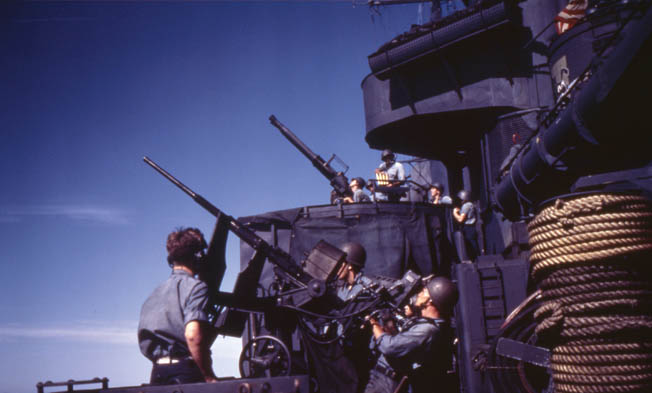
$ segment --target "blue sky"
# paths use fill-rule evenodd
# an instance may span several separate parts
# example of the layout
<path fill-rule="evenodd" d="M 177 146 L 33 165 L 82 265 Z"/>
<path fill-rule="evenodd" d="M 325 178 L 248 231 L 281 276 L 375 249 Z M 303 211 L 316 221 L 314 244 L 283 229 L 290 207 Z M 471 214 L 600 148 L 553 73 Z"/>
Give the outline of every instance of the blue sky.
<path fill-rule="evenodd" d="M 364 117 L 360 82 L 369 71 L 366 56 L 420 19 L 418 5 L 387 7 L 377 11 L 347 1 L 225 2 L 122 2 L 4 3 L 0 5 L 0 154 L 2 185 L 0 189 L 0 260 L 3 272 L 0 299 L 0 393 L 34 392 L 37 381 L 109 377 L 111 386 L 146 383 L 151 366 L 136 347 L 136 328 L 140 306 L 153 288 L 170 274 L 165 261 L 164 237 L 177 226 L 197 226 L 210 236 L 214 219 L 141 161 L 146 154 L 227 213 L 242 216 L 295 207 L 327 203 L 330 189 L 325 179 L 267 121 L 273 113 L 324 159 L 336 152 L 350 166 L 349 175 L 371 177 L 380 155 L 364 143 Z M 237 375 L 238 341 L 219 338 L 213 348 L 215 368 L 219 376 Z M 236 239 L 231 238 L 227 252 L 228 266 L 223 290 L 231 290 L 239 263 Z"/>

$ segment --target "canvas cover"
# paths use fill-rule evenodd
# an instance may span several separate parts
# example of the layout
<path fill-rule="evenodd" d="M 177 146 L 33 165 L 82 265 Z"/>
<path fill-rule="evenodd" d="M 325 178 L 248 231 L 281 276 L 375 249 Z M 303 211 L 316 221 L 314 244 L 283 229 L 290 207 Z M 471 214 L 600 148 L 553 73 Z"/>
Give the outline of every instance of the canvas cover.
<path fill-rule="evenodd" d="M 361 204 L 316 206 L 266 213 L 237 219 L 268 242 L 289 252 L 297 262 L 303 261 L 306 255 L 321 239 L 337 246 L 349 241 L 359 242 L 366 248 L 367 260 L 364 273 L 369 276 L 380 276 L 400 278 L 407 269 L 411 269 L 420 274 L 425 275 L 436 273 L 448 275 L 450 256 L 447 236 L 445 215 L 449 213 L 446 208 L 427 204 L 387 203 L 359 203 Z M 248 245 L 241 243 L 241 268 L 245 267 L 253 254 L 253 250 Z M 261 284 L 269 284 L 268 278 L 272 278 L 271 266 L 266 266 L 261 277 Z"/>

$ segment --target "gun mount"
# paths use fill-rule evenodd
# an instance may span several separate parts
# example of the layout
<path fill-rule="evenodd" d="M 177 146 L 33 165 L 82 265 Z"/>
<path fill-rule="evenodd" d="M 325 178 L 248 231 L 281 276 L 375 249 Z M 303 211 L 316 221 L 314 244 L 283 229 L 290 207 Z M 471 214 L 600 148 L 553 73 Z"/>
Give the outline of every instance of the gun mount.
<path fill-rule="evenodd" d="M 241 336 L 244 329 L 244 312 L 250 313 L 249 332 L 241 357 L 240 366 L 243 377 L 268 376 L 287 376 L 293 371 L 292 358 L 298 356 L 284 343 L 296 341 L 287 338 L 287 334 L 304 337 L 303 346 L 308 339 L 316 345 L 330 345 L 350 334 L 360 326 L 365 315 L 376 309 L 388 308 L 395 312 L 408 302 L 420 287 L 421 277 L 408 269 L 401 279 L 385 279 L 387 286 L 377 285 L 366 288 L 352 300 L 343 303 L 333 296 L 336 285 L 335 281 L 347 254 L 320 238 L 309 251 L 302 254 L 307 256 L 300 264 L 288 253 L 276 246 L 271 245 L 241 222 L 224 213 L 200 195 L 196 193 L 146 156 L 143 160 L 217 218 L 216 232 L 225 227 L 239 237 L 252 251 L 252 255 L 236 281 L 234 292 L 230 294 L 217 291 L 214 297 L 217 309 L 225 306 L 215 324 L 219 333 Z M 266 321 L 265 328 L 270 331 L 261 331 L 252 313 L 264 313 Z M 265 259 L 270 262 L 273 276 L 269 282 L 262 279 Z M 321 386 L 328 386 L 328 381 L 320 380 Z M 219 282 L 221 278 L 208 278 L 214 282 Z M 258 296 L 261 283 L 263 290 L 262 296 Z M 309 370 L 298 368 L 304 372 Z"/>

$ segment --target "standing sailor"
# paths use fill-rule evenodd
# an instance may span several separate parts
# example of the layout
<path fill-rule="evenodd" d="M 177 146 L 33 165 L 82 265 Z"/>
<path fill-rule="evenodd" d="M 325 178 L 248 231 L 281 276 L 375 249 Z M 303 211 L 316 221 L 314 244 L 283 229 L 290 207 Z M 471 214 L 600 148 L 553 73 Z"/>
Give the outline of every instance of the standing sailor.
<path fill-rule="evenodd" d="M 382 192 L 377 192 L 376 195 L 379 200 L 386 200 L 390 202 L 399 202 L 403 192 L 397 189 L 402 185 L 406 178 L 405 174 L 405 170 L 402 164 L 398 162 L 396 162 L 394 153 L 389 149 L 385 149 L 381 155 L 381 160 L 383 161 L 375 171 L 378 186 L 386 189 Z M 395 188 L 395 190 L 390 189 Z"/>
<path fill-rule="evenodd" d="M 154 385 L 160 385 L 218 381 L 213 371 L 210 348 L 215 337 L 215 333 L 209 324 L 207 311 L 208 303 L 208 287 L 204 282 L 194 277 L 198 264 L 203 258 L 207 244 L 200 230 L 195 228 L 181 228 L 169 234 L 167 239 L 168 263 L 172 269 L 170 277 L 155 289 L 142 306 L 138 331 L 139 345 L 142 353 L 153 362 L 150 383 Z"/>

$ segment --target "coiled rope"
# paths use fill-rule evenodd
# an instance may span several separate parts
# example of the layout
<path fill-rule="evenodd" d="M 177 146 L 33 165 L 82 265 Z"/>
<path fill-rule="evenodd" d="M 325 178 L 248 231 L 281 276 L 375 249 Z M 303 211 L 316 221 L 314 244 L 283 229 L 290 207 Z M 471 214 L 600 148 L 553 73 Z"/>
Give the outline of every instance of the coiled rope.
<path fill-rule="evenodd" d="M 640 196 L 632 195 L 601 194 L 560 199 L 540 212 L 528 226 L 530 238 L 532 274 L 542 291 L 542 304 L 534 314 L 538 323 L 536 332 L 540 340 L 552 347 L 551 366 L 555 391 L 573 393 L 652 392 L 652 202 Z"/>

